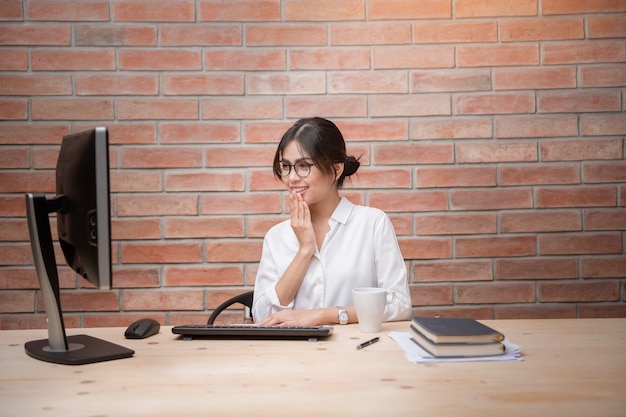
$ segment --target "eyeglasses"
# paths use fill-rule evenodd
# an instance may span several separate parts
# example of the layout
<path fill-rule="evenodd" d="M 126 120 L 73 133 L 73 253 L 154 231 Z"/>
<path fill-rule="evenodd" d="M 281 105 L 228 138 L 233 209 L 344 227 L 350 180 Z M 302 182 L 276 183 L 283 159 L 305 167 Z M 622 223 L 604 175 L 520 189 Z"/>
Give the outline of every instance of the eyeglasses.
<path fill-rule="evenodd" d="M 281 177 L 288 177 L 290 174 L 293 168 L 295 172 L 300 178 L 304 178 L 309 176 L 311 172 L 311 167 L 315 164 L 304 161 L 298 161 L 294 164 L 290 164 L 286 161 L 279 161 L 279 169 Z"/>

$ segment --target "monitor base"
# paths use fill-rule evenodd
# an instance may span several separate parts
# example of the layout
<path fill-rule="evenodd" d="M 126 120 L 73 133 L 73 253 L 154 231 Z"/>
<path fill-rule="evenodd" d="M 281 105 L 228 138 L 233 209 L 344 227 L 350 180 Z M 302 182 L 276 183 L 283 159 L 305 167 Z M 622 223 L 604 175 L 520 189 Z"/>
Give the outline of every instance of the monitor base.
<path fill-rule="evenodd" d="M 106 361 L 127 358 L 133 356 L 134 351 L 119 345 L 100 339 L 85 335 L 76 335 L 67 337 L 68 350 L 58 351 L 50 349 L 48 339 L 43 339 L 31 341 L 25 343 L 25 349 L 27 354 L 32 357 L 43 361 L 60 364 L 69 365 L 79 365 Z"/>

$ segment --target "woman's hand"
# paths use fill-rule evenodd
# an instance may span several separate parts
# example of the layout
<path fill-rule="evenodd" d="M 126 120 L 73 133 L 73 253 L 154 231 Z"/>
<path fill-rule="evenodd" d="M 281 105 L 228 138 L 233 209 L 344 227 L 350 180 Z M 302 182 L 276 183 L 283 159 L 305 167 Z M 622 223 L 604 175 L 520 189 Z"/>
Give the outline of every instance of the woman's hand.
<path fill-rule="evenodd" d="M 290 326 L 316 326 L 325 323 L 323 310 L 294 310 L 288 309 L 286 310 L 282 310 L 267 317 L 259 323 L 260 325 L 271 326 L 277 325 Z"/>
<path fill-rule="evenodd" d="M 291 226 L 298 240 L 301 250 L 314 252 L 317 244 L 314 230 L 312 224 L 310 211 L 308 205 L 301 195 L 294 192 L 289 194 L 290 198 L 290 204 Z"/>

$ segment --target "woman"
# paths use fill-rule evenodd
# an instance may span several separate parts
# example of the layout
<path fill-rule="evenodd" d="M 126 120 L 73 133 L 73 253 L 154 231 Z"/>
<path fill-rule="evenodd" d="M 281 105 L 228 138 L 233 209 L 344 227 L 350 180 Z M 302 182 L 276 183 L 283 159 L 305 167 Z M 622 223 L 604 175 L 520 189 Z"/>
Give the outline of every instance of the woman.
<path fill-rule="evenodd" d="M 352 302 L 352 289 L 360 287 L 380 287 L 396 292 L 396 300 L 387 306 L 384 313 L 384 321 L 408 319 L 412 313 L 405 266 L 392 224 L 386 214 L 378 209 L 355 205 L 338 195 L 345 179 L 356 172 L 360 165 L 357 159 L 346 155 L 345 139 L 334 123 L 321 117 L 298 120 L 283 136 L 275 154 L 273 168 L 275 176 L 283 181 L 289 192 L 290 218 L 270 229 L 265 237 L 259 268 L 256 279 L 252 312 L 255 322 L 264 325 L 282 325 L 303 326 L 353 323 L 358 321 Z"/>

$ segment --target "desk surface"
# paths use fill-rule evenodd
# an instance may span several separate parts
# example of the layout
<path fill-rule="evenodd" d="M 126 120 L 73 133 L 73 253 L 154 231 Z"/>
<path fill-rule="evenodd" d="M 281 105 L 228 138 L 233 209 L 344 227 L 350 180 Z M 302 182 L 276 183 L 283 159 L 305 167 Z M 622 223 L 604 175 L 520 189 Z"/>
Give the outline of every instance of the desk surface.
<path fill-rule="evenodd" d="M 387 337 L 388 331 L 408 331 L 408 322 L 384 323 L 380 342 L 361 350 L 354 349 L 357 344 L 376 335 L 360 333 L 356 325 L 336 326 L 334 334 L 327 340 L 315 342 L 301 341 L 180 340 L 165 326 L 158 335 L 142 340 L 125 340 L 121 328 L 69 329 L 67 335 L 84 333 L 135 349 L 133 358 L 80 366 L 56 365 L 32 359 L 24 352 L 24 342 L 48 336 L 45 330 L 0 331 L 0 416 L 155 416 L 222 415 L 415 416 L 419 415 L 508 416 L 522 415 L 579 416 L 623 416 L 626 411 L 626 319 L 562 319 L 558 320 L 505 320 L 484 322 L 505 333 L 512 342 L 521 345 L 525 361 L 422 364 L 411 364 L 394 341 Z"/>

